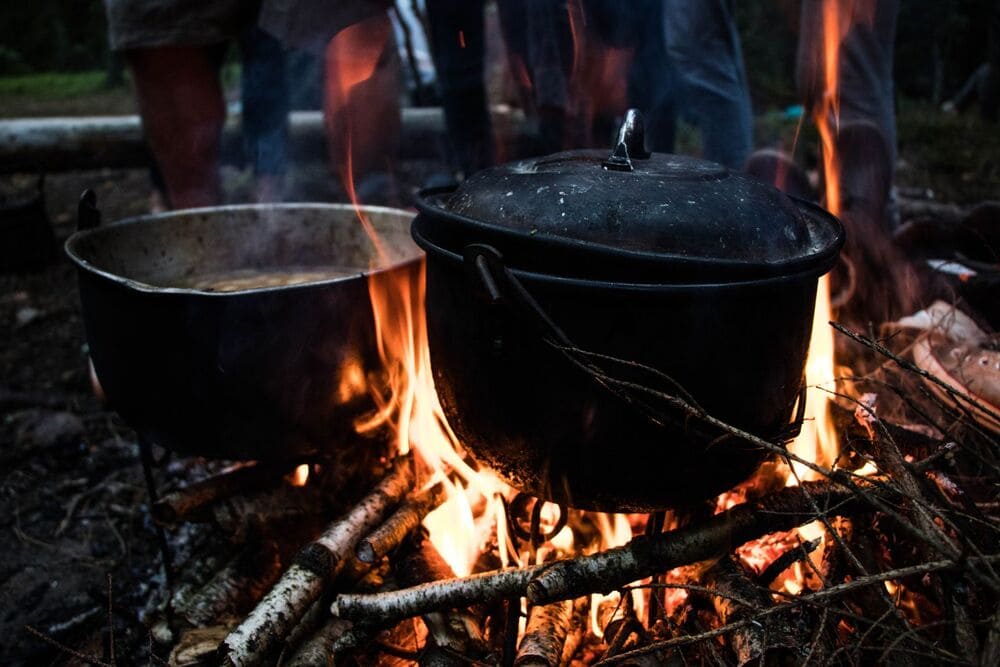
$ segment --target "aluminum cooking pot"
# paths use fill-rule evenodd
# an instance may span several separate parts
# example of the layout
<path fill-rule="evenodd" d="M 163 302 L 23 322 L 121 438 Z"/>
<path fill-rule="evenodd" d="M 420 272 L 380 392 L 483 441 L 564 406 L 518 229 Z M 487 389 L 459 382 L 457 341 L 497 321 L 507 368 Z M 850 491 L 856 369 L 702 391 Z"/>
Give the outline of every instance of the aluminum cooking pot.
<path fill-rule="evenodd" d="M 79 269 L 79 285 L 88 342 L 95 370 L 111 404 L 133 428 L 153 442 L 186 454 L 235 459 L 287 459 L 313 455 L 352 439 L 354 418 L 372 408 L 364 380 L 379 365 L 367 281 L 370 272 L 419 272 L 421 253 L 406 233 L 412 214 L 396 209 L 364 207 L 389 256 L 379 260 L 351 205 L 289 204 L 206 208 L 146 216 L 77 232 L 66 243 L 66 252 Z M 91 199 L 81 201 L 81 226 L 91 227 L 98 218 Z"/>
<path fill-rule="evenodd" d="M 831 268 L 844 241 L 842 225 L 826 212 L 716 164 L 678 156 L 649 154 L 644 150 L 639 116 L 631 111 L 612 151 L 573 151 L 492 168 L 471 178 L 456 190 L 424 192 L 411 230 L 415 240 L 427 253 L 427 321 L 434 380 L 449 422 L 473 456 L 522 490 L 555 502 L 601 511 L 650 511 L 704 501 L 746 479 L 767 457 L 767 453 L 725 434 L 661 399 L 663 394 L 682 397 L 718 419 L 778 442 L 794 434 L 818 278 Z"/>

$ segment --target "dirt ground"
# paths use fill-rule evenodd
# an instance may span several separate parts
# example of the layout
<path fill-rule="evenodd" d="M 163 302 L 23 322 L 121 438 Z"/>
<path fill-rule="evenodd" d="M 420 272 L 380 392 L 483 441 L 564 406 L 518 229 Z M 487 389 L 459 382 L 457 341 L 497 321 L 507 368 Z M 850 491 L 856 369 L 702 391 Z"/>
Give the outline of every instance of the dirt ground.
<path fill-rule="evenodd" d="M 87 645 L 112 619 L 117 643 L 123 652 L 146 643 L 145 632 L 134 614 L 157 583 L 157 560 L 134 433 L 92 395 L 87 370 L 87 351 L 76 289 L 75 271 L 61 255 L 42 271 L 21 275 L 0 275 L 0 470 L 0 539 L 5 545 L 0 554 L 0 664 L 57 664 L 65 657 L 60 650 L 29 634 L 27 624 L 55 640 L 101 656 L 103 647 Z M 140 213 L 147 202 L 138 195 L 147 179 L 143 172 L 105 172 L 48 178 L 46 188 L 47 207 L 60 243 L 72 232 L 74 203 L 85 186 L 96 188 L 110 218 Z"/>

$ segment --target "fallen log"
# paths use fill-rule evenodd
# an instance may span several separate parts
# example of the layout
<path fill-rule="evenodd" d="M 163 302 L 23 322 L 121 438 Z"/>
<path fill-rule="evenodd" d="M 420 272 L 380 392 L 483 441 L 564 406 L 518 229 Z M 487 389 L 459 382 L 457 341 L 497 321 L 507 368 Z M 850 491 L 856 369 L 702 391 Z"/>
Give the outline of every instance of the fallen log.
<path fill-rule="evenodd" d="M 28 118 L 0 121 L 0 173 L 33 172 L 40 171 L 49 172 L 110 168 L 142 168 L 152 164 L 139 115 L 121 116 Z M 443 155 L 445 131 L 443 113 L 440 106 L 402 109 L 402 134 L 399 144 L 402 158 L 434 158 Z M 325 162 L 328 158 L 323 114 L 318 111 L 299 111 L 289 114 L 289 153 L 293 162 Z M 505 107 L 493 107 L 491 111 L 493 131 L 505 145 L 519 146 L 527 141 L 528 129 L 523 112 Z M 240 166 L 244 163 L 240 117 L 234 116 L 228 119 L 223 132 L 221 154 L 222 163 Z"/>

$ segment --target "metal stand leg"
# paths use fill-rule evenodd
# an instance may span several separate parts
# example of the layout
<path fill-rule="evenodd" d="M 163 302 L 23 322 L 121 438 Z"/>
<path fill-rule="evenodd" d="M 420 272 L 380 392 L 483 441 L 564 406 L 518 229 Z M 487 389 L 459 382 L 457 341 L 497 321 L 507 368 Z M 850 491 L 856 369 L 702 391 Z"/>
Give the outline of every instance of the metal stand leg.
<path fill-rule="evenodd" d="M 170 615 L 174 588 L 172 557 L 168 542 L 165 527 L 155 522 L 157 534 L 167 588 L 167 610 Z M 153 474 L 152 443 L 145 438 L 140 436 L 139 443 L 143 471 L 149 500 L 150 508 L 156 503 L 159 498 Z"/>

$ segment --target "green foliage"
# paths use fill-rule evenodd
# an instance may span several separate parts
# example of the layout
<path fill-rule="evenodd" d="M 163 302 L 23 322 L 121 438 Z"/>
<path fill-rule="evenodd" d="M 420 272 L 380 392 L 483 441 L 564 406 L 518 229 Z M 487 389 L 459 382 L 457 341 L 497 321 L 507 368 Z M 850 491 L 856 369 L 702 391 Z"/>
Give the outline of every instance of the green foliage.
<path fill-rule="evenodd" d="M 944 201 L 971 203 L 989 199 L 997 199 L 1000 188 L 1000 135 L 996 124 L 985 123 L 975 111 L 959 115 L 947 115 L 927 103 L 901 99 L 897 121 L 900 153 L 908 164 L 898 172 L 898 180 L 901 184 L 930 188 Z"/>
<path fill-rule="evenodd" d="M 105 71 L 87 71 L 72 73 L 47 73 L 0 77 L 0 97 L 7 99 L 14 97 L 29 97 L 35 99 L 60 99 L 71 98 L 95 93 L 105 89 Z"/>

